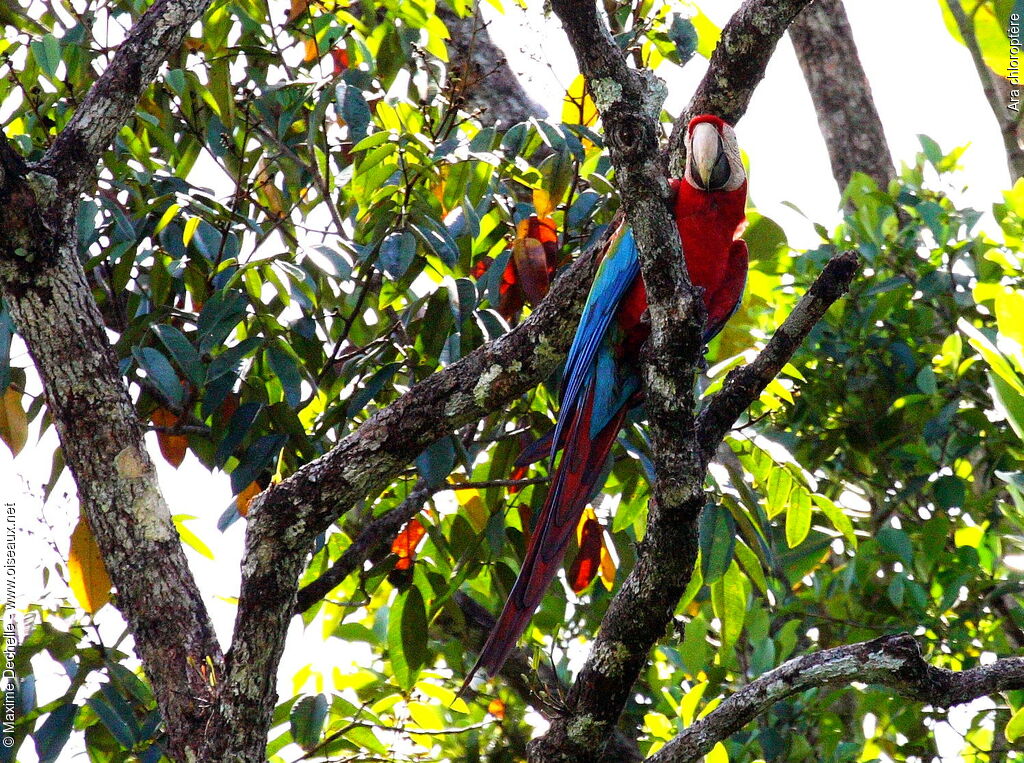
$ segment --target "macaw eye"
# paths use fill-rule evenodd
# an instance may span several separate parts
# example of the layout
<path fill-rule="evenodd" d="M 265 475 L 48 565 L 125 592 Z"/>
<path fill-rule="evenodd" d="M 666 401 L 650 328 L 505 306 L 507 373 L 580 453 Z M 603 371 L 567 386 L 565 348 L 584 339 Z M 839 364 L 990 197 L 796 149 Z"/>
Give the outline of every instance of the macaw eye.
<path fill-rule="evenodd" d="M 714 190 L 722 188 L 728 183 L 731 176 L 731 168 L 727 156 L 723 150 L 720 150 L 713 168 L 708 180 L 708 185 L 710 190 Z"/>

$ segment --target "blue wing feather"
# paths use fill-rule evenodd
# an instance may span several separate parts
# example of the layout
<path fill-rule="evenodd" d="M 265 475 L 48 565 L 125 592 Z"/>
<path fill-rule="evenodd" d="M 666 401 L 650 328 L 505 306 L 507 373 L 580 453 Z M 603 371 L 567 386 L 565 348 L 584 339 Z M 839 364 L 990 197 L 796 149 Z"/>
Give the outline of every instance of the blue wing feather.
<path fill-rule="evenodd" d="M 623 223 L 613 236 L 596 275 L 581 316 L 580 323 L 566 360 L 559 418 L 551 443 L 552 459 L 562 439 L 562 430 L 586 396 L 587 388 L 596 381 L 599 352 L 608 335 L 608 331 L 623 297 L 641 270 L 637 250 L 631 229 Z M 591 424 L 592 434 L 600 431 L 618 408 L 608 405 L 607 393 L 603 404 L 595 407 L 595 417 Z M 606 393 L 612 391 L 599 384 L 599 389 Z M 615 376 L 604 376 L 608 381 Z"/>

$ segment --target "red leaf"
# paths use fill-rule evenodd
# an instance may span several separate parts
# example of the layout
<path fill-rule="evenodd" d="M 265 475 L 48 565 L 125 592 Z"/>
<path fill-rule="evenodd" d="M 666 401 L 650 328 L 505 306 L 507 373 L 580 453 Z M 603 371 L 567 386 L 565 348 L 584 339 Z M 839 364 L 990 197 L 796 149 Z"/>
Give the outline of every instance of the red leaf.
<path fill-rule="evenodd" d="M 515 468 L 510 475 L 510 480 L 519 480 L 524 478 L 528 472 L 528 465 L 523 465 Z M 517 493 L 523 488 L 521 486 L 513 485 L 508 488 L 508 492 L 511 496 Z"/>
<path fill-rule="evenodd" d="M 401 570 L 410 568 L 415 557 L 416 548 L 426 533 L 425 529 L 419 519 L 413 518 L 395 538 L 390 551 L 400 557 L 394 568 Z"/>
<path fill-rule="evenodd" d="M 585 590 L 592 581 L 597 573 L 600 565 L 602 545 L 602 528 L 599 522 L 592 516 L 585 514 L 582 521 L 582 528 L 580 532 L 579 551 L 569 571 L 568 576 L 573 591 L 578 594 Z"/>
<path fill-rule="evenodd" d="M 335 48 L 330 51 L 334 63 L 333 74 L 335 76 L 339 75 L 349 67 L 349 58 L 347 49 L 343 48 Z"/>

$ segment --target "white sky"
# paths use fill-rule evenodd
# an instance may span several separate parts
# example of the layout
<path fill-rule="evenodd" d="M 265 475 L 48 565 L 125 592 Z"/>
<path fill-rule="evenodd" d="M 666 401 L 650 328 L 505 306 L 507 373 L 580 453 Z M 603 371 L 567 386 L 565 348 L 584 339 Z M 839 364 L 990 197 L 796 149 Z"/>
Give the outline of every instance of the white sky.
<path fill-rule="evenodd" d="M 996 124 L 985 101 L 967 51 L 948 36 L 936 0 L 848 0 L 847 7 L 859 49 L 897 166 L 920 150 L 916 134 L 927 133 L 945 150 L 970 143 L 957 184 L 968 188 L 958 198 L 988 212 L 1010 182 Z M 750 196 L 762 212 L 782 224 L 794 244 L 813 245 L 817 239 L 808 222 L 780 203 L 791 201 L 810 217 L 831 227 L 837 219 L 838 195 L 808 94 L 788 38 L 782 41 L 736 133 L 751 162 Z M 216 563 L 189 551 L 190 560 L 225 648 L 229 641 L 235 606 L 224 599 L 237 595 L 242 522 L 221 535 L 214 523 L 231 498 L 226 475 L 206 472 L 190 454 L 177 472 L 163 461 L 150 434 L 152 452 L 172 513 L 198 516 L 188 525 L 215 551 Z M 492 13 L 491 34 L 507 54 L 514 68 L 525 75 L 528 90 L 557 120 L 564 90 L 578 70 L 556 20 L 524 13 L 507 0 L 505 18 Z M 56 560 L 46 538 L 51 532 L 39 523 L 41 486 L 47 481 L 55 438 L 52 429 L 39 441 L 34 427 L 27 447 L 16 460 L 0 445 L 0 500 L 17 502 L 22 535 L 19 551 L 19 595 L 24 601 L 35 600 L 43 591 L 39 562 Z M 291 675 L 307 664 L 330 675 L 331 666 L 355 664 L 366 656 L 335 640 L 324 642 L 315 624 L 305 636 L 294 622 L 281 671 L 280 692 L 289 695 L 301 687 L 292 687 Z M 56 544 L 64 557 L 78 509 L 73 485 L 66 473 L 44 512 Z M 682 70 L 667 66 L 662 74 L 669 80 L 669 113 L 678 113 L 706 69 L 706 62 L 697 56 Z M 707 0 L 699 6 L 720 26 L 739 5 L 738 0 Z M 121 629 L 107 607 L 100 620 L 105 642 L 112 642 Z M 57 680 L 39 686 L 41 703 L 58 696 L 67 683 Z M 958 760 L 962 741 L 954 732 L 941 736 L 953 760 Z M 25 367 L 29 362 L 23 346 L 16 342 L 12 364 Z M 30 745 L 22 751 L 26 762 L 33 759 Z"/>

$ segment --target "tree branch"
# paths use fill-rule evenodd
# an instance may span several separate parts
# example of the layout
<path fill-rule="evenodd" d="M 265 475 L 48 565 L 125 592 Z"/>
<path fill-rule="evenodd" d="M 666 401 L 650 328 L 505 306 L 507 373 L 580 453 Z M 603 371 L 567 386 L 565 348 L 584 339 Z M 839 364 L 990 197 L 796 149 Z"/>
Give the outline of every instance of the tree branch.
<path fill-rule="evenodd" d="M 958 672 L 932 666 L 924 660 L 918 642 L 908 634 L 897 634 L 859 643 L 824 650 L 794 659 L 754 680 L 721 703 L 715 710 L 693 724 L 648 759 L 648 763 L 681 763 L 698 760 L 719 742 L 729 737 L 778 701 L 811 688 L 854 681 L 885 686 L 910 699 L 944 708 L 1002 691 L 1024 688 L 1024 657 L 1005 658 L 990 664 Z"/>
<path fill-rule="evenodd" d="M 94 83 L 68 123 L 48 150 L 39 164 L 39 170 L 58 179 L 63 197 L 76 198 L 92 186 L 101 154 L 132 116 L 139 97 L 155 79 L 168 54 L 180 46 L 192 24 L 202 16 L 210 0 L 157 0 L 133 26 L 99 79 Z"/>
<path fill-rule="evenodd" d="M 860 265 L 856 253 L 848 251 L 831 258 L 810 288 L 754 361 L 729 373 L 721 390 L 712 396 L 700 413 L 697 421 L 698 445 L 704 464 L 711 460 L 719 444 L 741 415 L 778 374 L 820 318 L 847 290 Z"/>
<path fill-rule="evenodd" d="M 817 0 L 798 14 L 789 28 L 789 34 L 814 104 L 818 123 L 827 148 L 834 177 L 841 193 L 845 190 L 854 171 L 867 173 L 884 190 L 896 175 L 880 119 L 872 97 L 870 86 L 860 60 L 842 0 Z"/>
<path fill-rule="evenodd" d="M 438 5 L 436 12 L 452 35 L 448 45 L 451 58 L 450 71 L 458 80 L 456 91 L 464 100 L 467 110 L 479 110 L 481 124 L 506 129 L 516 123 L 526 121 L 531 117 L 544 118 L 546 111 L 529 96 L 510 67 L 503 53 L 493 42 L 478 8 L 467 17 L 460 17 L 444 5 Z"/>
<path fill-rule="evenodd" d="M 953 16 L 965 45 L 970 53 L 982 87 L 983 92 L 997 123 L 1006 153 L 1008 168 L 1013 182 L 1024 175 L 1024 152 L 1018 139 L 1017 130 L 1020 123 L 1020 114 L 1010 115 L 1008 107 L 1007 93 L 1000 92 L 1005 81 L 988 67 L 978 41 L 972 19 L 968 18 L 959 0 L 943 0 Z"/>
<path fill-rule="evenodd" d="M 299 590 L 296 597 L 295 613 L 300 614 L 315 605 L 366 561 L 393 540 L 402 527 L 422 510 L 425 504 L 438 489 L 421 478 L 407 497 L 397 506 L 369 522 L 335 562 L 319 577 Z"/>
<path fill-rule="evenodd" d="M 665 182 L 658 163 L 657 121 L 664 86 L 648 72 L 631 70 L 597 14 L 593 1 L 557 0 L 553 3 L 600 110 L 623 205 L 637 243 L 647 295 L 651 332 L 644 367 L 645 401 L 652 441 L 652 458 L 658 478 L 652 488 L 647 530 L 634 567 L 606 613 L 600 631 L 566 701 L 567 710 L 530 749 L 531 761 L 587 761 L 599 758 L 652 647 L 663 632 L 693 570 L 697 552 L 697 519 L 704 504 L 703 484 L 706 468 L 697 444 L 694 416 L 693 380 L 702 350 L 703 304 L 689 281 L 674 222 L 669 214 Z M 807 1 L 748 0 L 727 26 L 711 66 L 691 104 L 691 114 L 710 111 L 735 121 L 743 111 L 786 24 Z M 680 140 L 689 115 L 675 125 Z"/>

